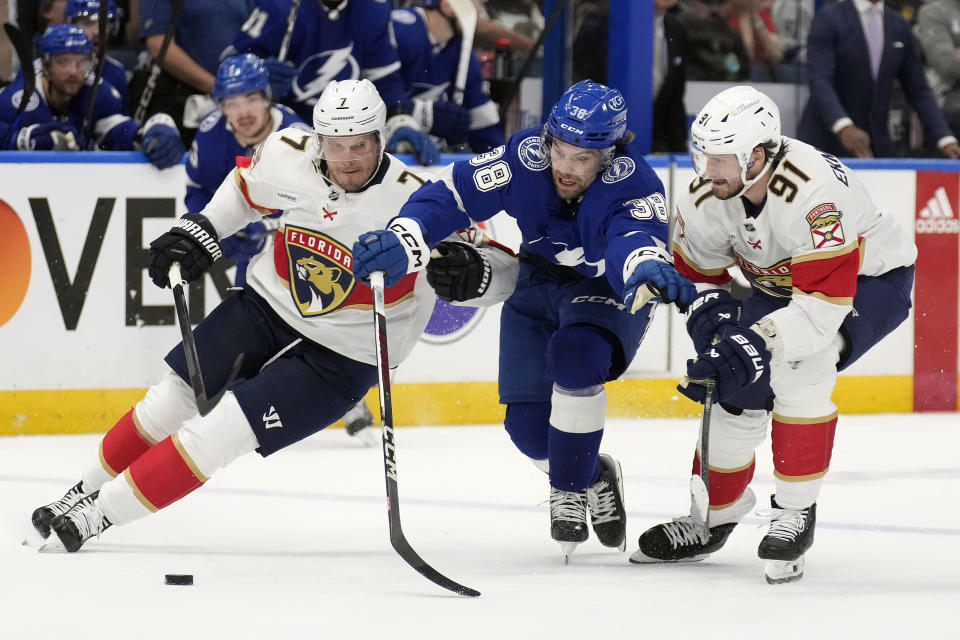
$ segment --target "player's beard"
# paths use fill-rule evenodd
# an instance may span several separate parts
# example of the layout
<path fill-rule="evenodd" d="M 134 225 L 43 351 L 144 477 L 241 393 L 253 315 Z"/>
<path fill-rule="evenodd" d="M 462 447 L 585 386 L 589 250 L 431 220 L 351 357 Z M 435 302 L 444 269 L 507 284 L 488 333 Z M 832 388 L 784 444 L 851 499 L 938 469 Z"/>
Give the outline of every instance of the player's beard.
<path fill-rule="evenodd" d="M 239 125 L 244 124 L 245 120 L 249 121 L 245 115 L 238 118 L 236 123 L 231 123 L 239 141 L 243 144 L 250 146 L 257 144 L 264 140 L 273 120 L 271 117 L 269 109 L 261 115 L 262 119 L 255 131 L 251 131 L 252 126 L 244 126 L 242 131 Z M 254 120 L 254 126 L 256 123 L 257 114 L 251 116 Z"/>
<path fill-rule="evenodd" d="M 725 200 L 730 199 L 738 195 L 744 187 L 743 181 L 739 178 L 734 179 L 718 180 L 711 180 L 711 186 L 713 190 L 713 195 L 719 200 Z"/>
<path fill-rule="evenodd" d="M 377 168 L 378 155 L 372 155 L 366 158 L 352 161 L 326 161 L 328 178 L 348 192 L 355 192 L 364 186 L 373 176 Z"/>
<path fill-rule="evenodd" d="M 557 171 L 556 168 L 552 168 L 552 174 L 555 191 L 560 197 L 568 200 L 576 198 L 583 194 L 596 177 L 595 174 L 589 175 L 582 175 L 571 173 L 562 173 Z"/>

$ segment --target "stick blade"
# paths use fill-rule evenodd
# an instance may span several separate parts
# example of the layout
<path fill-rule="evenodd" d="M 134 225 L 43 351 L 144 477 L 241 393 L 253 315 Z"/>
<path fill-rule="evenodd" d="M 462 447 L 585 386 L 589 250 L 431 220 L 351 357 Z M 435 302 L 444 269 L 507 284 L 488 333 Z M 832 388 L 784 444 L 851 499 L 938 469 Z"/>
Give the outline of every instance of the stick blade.
<path fill-rule="evenodd" d="M 399 528 L 399 523 L 396 523 L 396 527 L 392 527 L 391 536 L 391 543 L 400 557 L 419 573 L 435 584 L 459 595 L 469 597 L 478 597 L 482 594 L 476 590 L 459 583 L 442 574 L 424 561 L 410 545 Z"/>

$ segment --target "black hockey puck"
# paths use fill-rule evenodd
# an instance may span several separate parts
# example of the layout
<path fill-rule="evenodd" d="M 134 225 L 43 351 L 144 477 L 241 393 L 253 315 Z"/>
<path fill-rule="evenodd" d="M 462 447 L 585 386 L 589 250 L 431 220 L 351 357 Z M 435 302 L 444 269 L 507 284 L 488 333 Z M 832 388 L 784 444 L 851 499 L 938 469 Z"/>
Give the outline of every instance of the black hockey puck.
<path fill-rule="evenodd" d="M 193 585 L 194 582 L 192 574 L 166 574 L 164 577 L 165 584 L 170 585 Z"/>

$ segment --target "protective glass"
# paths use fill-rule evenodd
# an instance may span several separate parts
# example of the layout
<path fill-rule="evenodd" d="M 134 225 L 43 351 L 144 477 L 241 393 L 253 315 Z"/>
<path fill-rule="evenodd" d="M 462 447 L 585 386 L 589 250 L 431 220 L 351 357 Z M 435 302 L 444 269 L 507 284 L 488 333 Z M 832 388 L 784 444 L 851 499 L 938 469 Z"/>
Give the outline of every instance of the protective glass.
<path fill-rule="evenodd" d="M 261 91 L 256 91 L 245 94 L 229 96 L 225 98 L 221 101 L 221 110 L 228 118 L 246 111 L 260 110 L 264 110 L 268 108 L 270 103 Z"/>
<path fill-rule="evenodd" d="M 588 176 L 594 176 L 603 169 L 603 151 L 596 149 L 591 149 L 580 147 L 554 139 L 549 135 L 544 138 L 544 146 L 551 165 L 556 172 L 567 175 Z"/>
<path fill-rule="evenodd" d="M 740 178 L 742 169 L 740 162 L 736 154 L 709 154 L 700 149 L 696 144 L 690 143 L 690 155 L 693 166 L 697 174 L 705 179 L 724 180 L 729 180 Z"/>
<path fill-rule="evenodd" d="M 375 132 L 349 136 L 319 136 L 320 144 L 319 158 L 331 162 L 342 162 L 359 161 L 377 157 L 380 151 L 379 135 Z"/>

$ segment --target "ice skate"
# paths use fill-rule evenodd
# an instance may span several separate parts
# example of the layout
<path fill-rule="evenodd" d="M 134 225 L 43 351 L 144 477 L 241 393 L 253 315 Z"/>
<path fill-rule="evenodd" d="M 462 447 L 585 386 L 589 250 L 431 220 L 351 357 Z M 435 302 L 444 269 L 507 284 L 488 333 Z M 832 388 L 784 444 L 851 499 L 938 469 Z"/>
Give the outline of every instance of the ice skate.
<path fill-rule="evenodd" d="M 674 518 L 672 522 L 655 525 L 643 533 L 639 539 L 639 548 L 630 558 L 630 563 L 638 564 L 695 562 L 702 560 L 722 547 L 741 518 L 751 510 L 757 501 L 749 487 L 735 504 L 729 507 L 711 513 L 711 526 L 707 537 L 702 521 L 698 516 L 692 515 Z"/>
<path fill-rule="evenodd" d="M 586 490 L 588 504 L 593 529 L 601 544 L 624 551 L 626 547 L 626 518 L 621 467 L 618 461 L 608 454 L 601 454 L 599 458 L 600 466 L 600 475 L 597 482 Z"/>
<path fill-rule="evenodd" d="M 97 502 L 99 491 L 95 491 L 82 499 L 67 512 L 54 518 L 50 523 L 50 528 L 68 552 L 77 552 L 85 542 L 94 537 L 98 536 L 113 524 L 106 517 Z"/>
<path fill-rule="evenodd" d="M 578 544 L 586 541 L 589 536 L 586 519 L 587 505 L 587 491 L 571 492 L 562 491 L 551 487 L 550 500 L 551 528 L 551 536 L 555 541 L 560 542 L 565 564 L 569 562 L 570 557 Z"/>
<path fill-rule="evenodd" d="M 33 526 L 42 538 L 47 539 L 50 534 L 50 522 L 56 517 L 65 513 L 87 495 L 83 490 L 81 481 L 64 494 L 60 499 L 56 501 L 38 508 L 32 513 L 31 521 Z"/>
<path fill-rule="evenodd" d="M 768 531 L 758 547 L 758 557 L 767 560 L 765 567 L 765 579 L 770 584 L 778 584 L 800 580 L 803 576 L 804 566 L 804 555 L 813 543 L 816 518 L 816 504 L 800 510 L 781 508 L 771 495 L 771 509 L 769 513 L 771 520 Z"/>
<path fill-rule="evenodd" d="M 372 414 L 367 405 L 365 400 L 361 400 L 344 414 L 343 418 L 347 434 L 352 437 L 356 437 L 367 446 L 371 446 L 377 443 L 377 430 L 373 428 L 374 422 Z"/>

